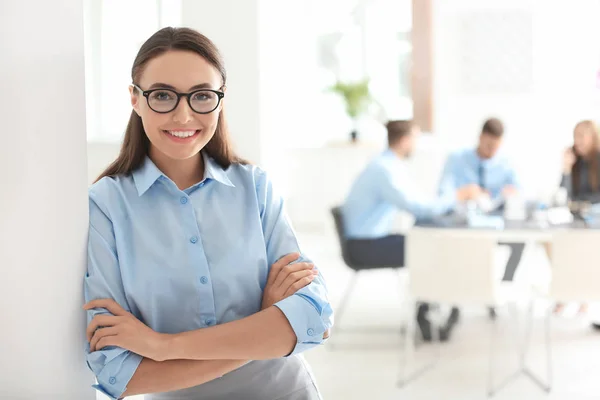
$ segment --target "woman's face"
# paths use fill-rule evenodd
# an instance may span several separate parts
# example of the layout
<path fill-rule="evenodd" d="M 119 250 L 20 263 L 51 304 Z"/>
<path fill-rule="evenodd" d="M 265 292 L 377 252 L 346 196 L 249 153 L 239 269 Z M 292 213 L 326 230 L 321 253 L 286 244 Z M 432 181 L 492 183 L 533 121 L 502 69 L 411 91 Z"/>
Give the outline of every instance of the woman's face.
<path fill-rule="evenodd" d="M 165 113 L 158 113 L 150 108 L 146 99 L 138 89 L 130 87 L 131 100 L 133 108 L 142 119 L 144 130 L 151 143 L 150 156 L 178 160 L 183 160 L 196 156 L 214 135 L 223 101 L 219 104 L 218 108 L 208 114 L 199 114 L 191 109 L 186 98 L 182 96 L 175 110 Z M 200 89 L 221 90 L 223 83 L 220 73 L 202 57 L 195 53 L 190 51 L 171 50 L 149 61 L 145 66 L 136 84 L 145 91 L 157 88 L 170 89 L 180 93 L 187 93 Z M 151 94 L 151 101 L 155 104 L 154 108 L 160 107 L 173 98 L 169 92 L 159 91 Z M 201 93 L 193 101 L 206 102 L 207 96 Z"/>
<path fill-rule="evenodd" d="M 576 126 L 574 133 L 574 148 L 576 153 L 581 156 L 585 156 L 589 154 L 595 150 L 595 145 L 594 136 L 595 134 L 592 129 L 586 126 Z"/>

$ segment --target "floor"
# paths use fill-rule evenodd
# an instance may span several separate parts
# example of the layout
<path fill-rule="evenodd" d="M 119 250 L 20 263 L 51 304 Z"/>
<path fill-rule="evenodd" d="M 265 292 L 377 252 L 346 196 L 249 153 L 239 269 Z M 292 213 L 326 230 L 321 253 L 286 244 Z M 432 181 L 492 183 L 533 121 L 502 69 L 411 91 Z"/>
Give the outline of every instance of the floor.
<path fill-rule="evenodd" d="M 487 398 L 486 385 L 489 367 L 490 333 L 492 325 L 485 309 L 464 310 L 459 324 L 450 341 L 439 347 L 430 344 L 418 346 L 415 361 L 422 365 L 433 359 L 437 350 L 441 350 L 439 361 L 430 371 L 402 389 L 396 387 L 403 340 L 399 320 L 401 299 L 399 279 L 389 271 L 373 271 L 361 276 L 342 323 L 337 326 L 329 343 L 306 354 L 318 380 L 324 399 L 382 399 L 455 399 L 466 400 Z M 519 377 L 495 395 L 493 399 L 553 399 L 600 399 L 600 333 L 590 329 L 589 316 L 575 316 L 576 305 L 572 305 L 563 316 L 552 318 L 553 388 L 549 395 L 524 376 Z M 298 233 L 305 252 L 321 266 L 328 283 L 332 304 L 337 305 L 352 272 L 342 264 L 334 234 Z M 522 321 L 515 321 L 507 310 L 500 309 L 496 323 L 499 334 L 496 344 L 494 367 L 496 382 L 500 383 L 518 367 L 519 357 L 514 343 L 515 327 L 523 327 Z M 531 349 L 527 364 L 534 373 L 543 378 L 546 370 L 542 320 L 538 319 L 534 324 Z M 532 251 L 524 257 L 524 262 L 544 265 L 543 253 Z"/>

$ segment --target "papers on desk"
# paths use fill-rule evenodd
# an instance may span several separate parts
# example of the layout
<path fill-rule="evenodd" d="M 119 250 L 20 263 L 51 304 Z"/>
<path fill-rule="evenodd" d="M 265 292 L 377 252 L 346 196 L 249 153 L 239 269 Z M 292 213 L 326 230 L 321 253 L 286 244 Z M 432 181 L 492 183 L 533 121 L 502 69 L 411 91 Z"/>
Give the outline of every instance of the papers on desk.
<path fill-rule="evenodd" d="M 572 214 L 569 209 L 570 208 L 564 207 L 555 207 L 547 210 L 547 220 L 549 224 L 554 225 L 568 224 L 573 222 L 574 218 Z"/>
<path fill-rule="evenodd" d="M 467 216 L 467 223 L 469 227 L 477 228 L 498 229 L 503 229 L 505 224 L 504 219 L 500 216 L 494 216 L 478 214 L 475 214 Z"/>

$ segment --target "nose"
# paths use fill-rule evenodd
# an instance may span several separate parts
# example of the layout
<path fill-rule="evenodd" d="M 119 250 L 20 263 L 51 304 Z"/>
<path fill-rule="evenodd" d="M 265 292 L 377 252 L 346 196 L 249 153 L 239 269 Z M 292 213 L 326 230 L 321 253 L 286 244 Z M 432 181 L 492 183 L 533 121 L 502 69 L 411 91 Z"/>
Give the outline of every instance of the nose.
<path fill-rule="evenodd" d="M 179 103 L 173 112 L 173 121 L 183 125 L 188 123 L 194 118 L 194 113 L 189 106 L 188 102 L 185 98 L 181 98 Z"/>

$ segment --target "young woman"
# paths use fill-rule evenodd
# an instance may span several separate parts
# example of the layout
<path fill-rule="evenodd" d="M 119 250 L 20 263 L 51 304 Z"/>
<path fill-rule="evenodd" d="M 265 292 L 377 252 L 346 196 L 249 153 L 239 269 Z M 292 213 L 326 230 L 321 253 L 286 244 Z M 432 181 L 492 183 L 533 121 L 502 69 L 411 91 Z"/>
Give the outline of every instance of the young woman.
<path fill-rule="evenodd" d="M 563 174 L 561 186 L 566 188 L 569 194 L 569 198 L 574 200 L 595 203 L 600 202 L 600 163 L 599 132 L 597 126 L 591 121 L 587 120 L 578 123 L 575 127 L 574 132 L 574 146 L 565 150 L 563 161 Z"/>
<path fill-rule="evenodd" d="M 594 122 L 588 120 L 579 122 L 575 127 L 573 135 L 574 139 L 574 145 L 566 149 L 563 155 L 563 173 L 561 181 L 561 186 L 567 189 L 568 197 L 572 200 L 592 203 L 596 203 L 600 202 L 600 163 L 599 132 Z M 560 303 L 555 306 L 555 313 L 561 313 L 565 305 Z M 552 251 L 550 244 L 545 245 L 547 256 L 551 259 Z M 580 313 L 586 312 L 588 308 L 586 304 L 581 304 L 579 308 Z"/>
<path fill-rule="evenodd" d="M 96 387 L 112 398 L 152 392 L 146 399 L 225 399 L 288 400 L 321 399 L 311 373 L 300 353 L 326 340 L 334 319 L 323 278 L 301 251 L 283 208 L 282 200 L 263 171 L 242 161 L 232 153 L 223 112 L 227 77 L 218 50 L 208 38 L 187 28 L 162 28 L 142 45 L 132 67 L 131 101 L 133 108 L 120 154 L 90 189 L 90 225 L 85 293 L 89 320 L 87 362 L 99 381 Z"/>

